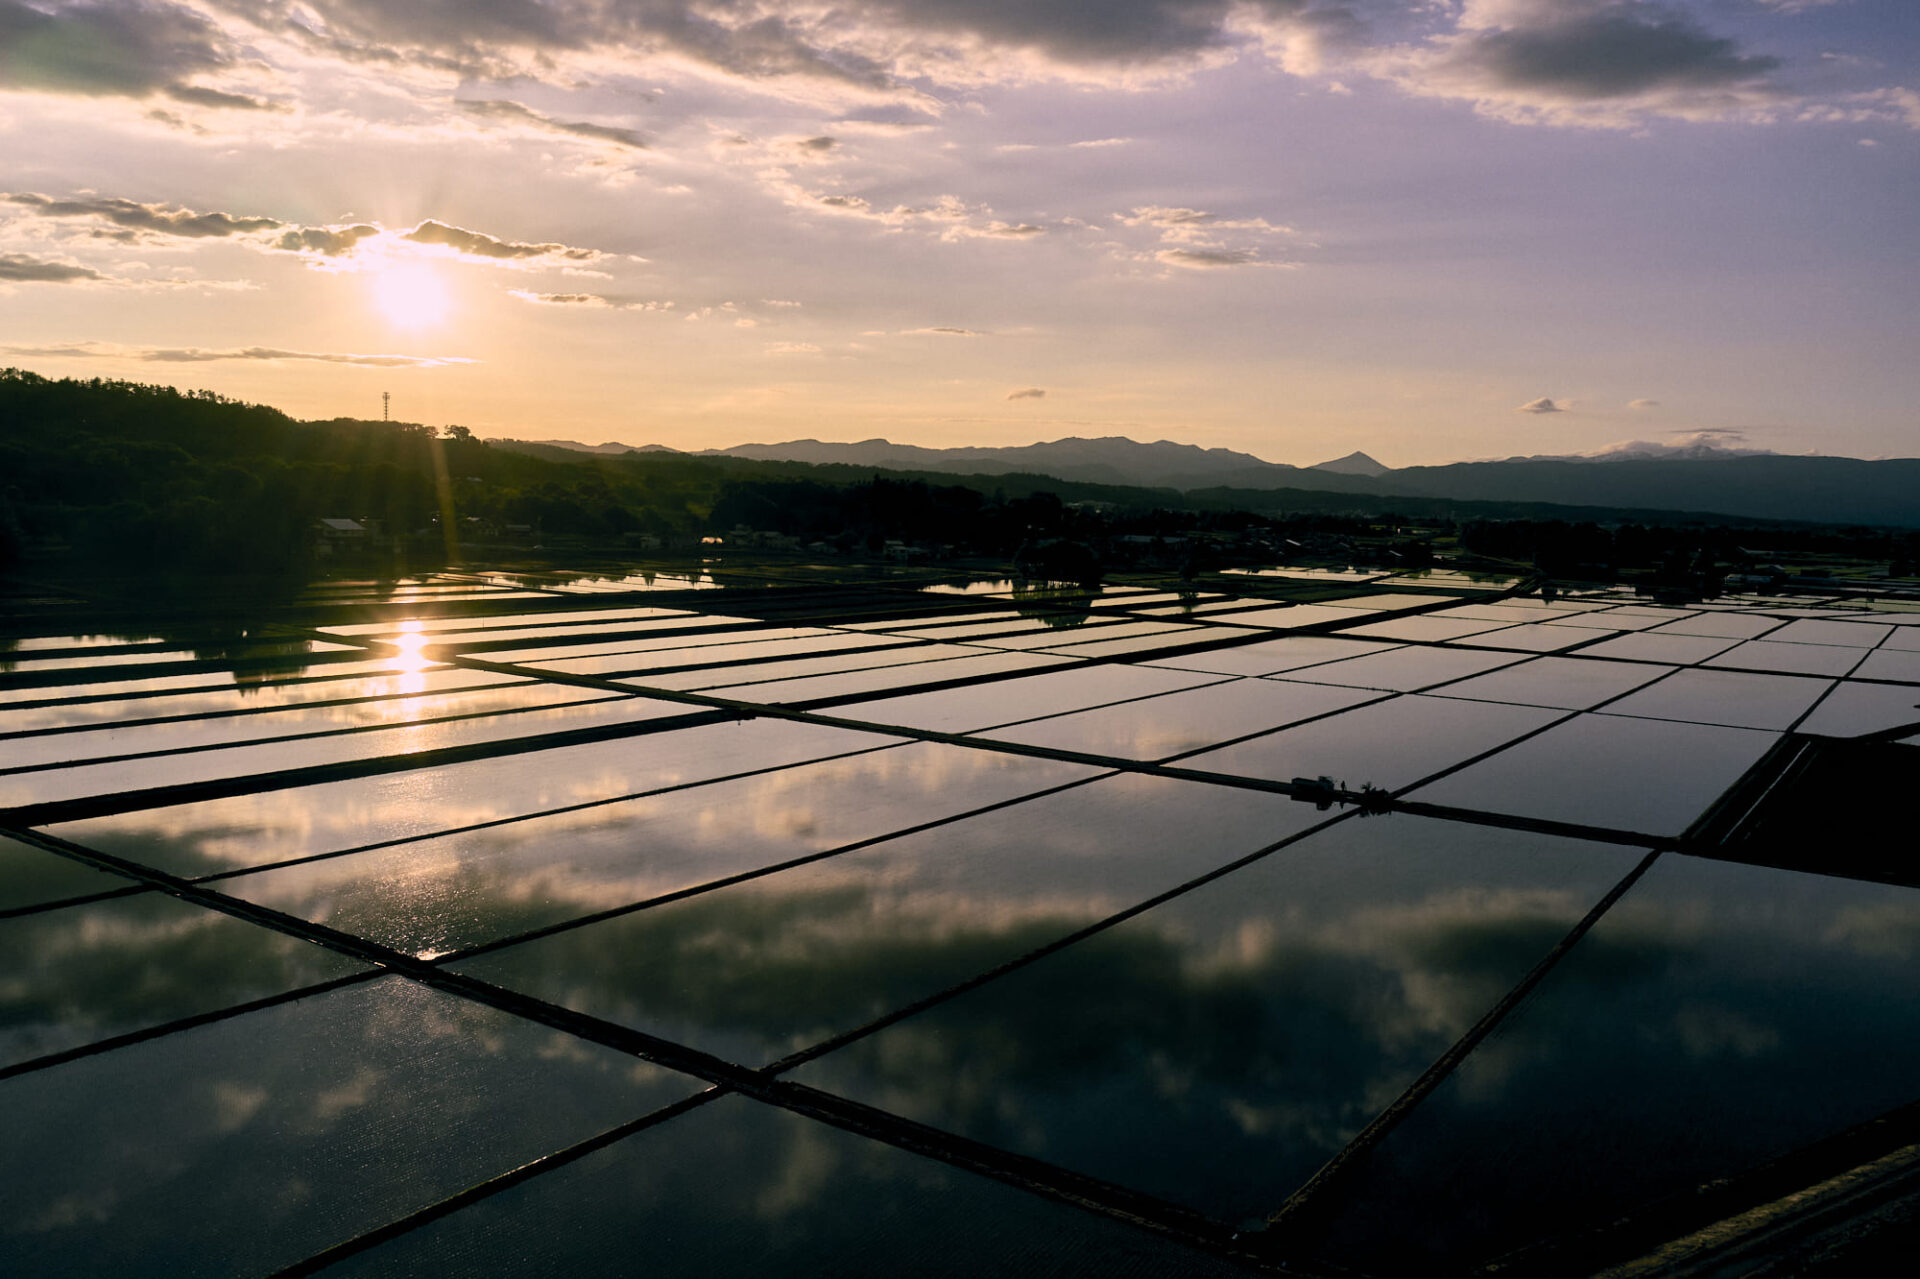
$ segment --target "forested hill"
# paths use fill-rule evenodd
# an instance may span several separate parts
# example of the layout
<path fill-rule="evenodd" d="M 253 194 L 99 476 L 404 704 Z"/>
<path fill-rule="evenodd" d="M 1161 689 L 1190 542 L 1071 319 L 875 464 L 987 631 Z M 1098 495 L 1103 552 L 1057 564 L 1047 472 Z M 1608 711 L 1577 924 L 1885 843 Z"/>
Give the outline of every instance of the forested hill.
<path fill-rule="evenodd" d="M 1035 498 L 1041 487 L 1095 500 L 1174 499 L 1175 495 L 1069 484 L 1032 476 L 996 476 L 997 497 L 944 476 L 937 481 L 876 478 L 874 470 L 690 456 L 668 452 L 586 457 L 559 448 L 490 446 L 462 428 L 348 419 L 308 422 L 213 394 L 118 381 L 55 380 L 8 368 L 0 374 L 0 557 L 23 546 L 65 546 L 84 558 L 124 566 L 283 571 L 302 567 L 315 547 L 319 519 L 373 520 L 387 535 L 417 535 L 445 516 L 457 521 L 465 542 L 520 525 L 539 536 L 619 542 L 631 533 L 682 541 L 739 524 L 799 533 L 903 536 L 956 541 L 959 530 L 976 535 L 997 554 L 1008 536 L 1017 544 L 1034 500 L 1057 514 L 1062 493 Z"/>
<path fill-rule="evenodd" d="M 0 372 L 0 471 L 9 521 L 26 537 L 64 539 L 83 552 L 122 557 L 133 564 L 154 560 L 270 568 L 284 562 L 289 548 L 305 546 L 309 526 L 321 515 L 345 511 L 400 515 L 429 501 L 428 429 L 353 422 L 302 423 L 270 407 L 244 404 L 207 393 L 113 381 L 54 381 L 11 368 Z"/>
<path fill-rule="evenodd" d="M 490 446 L 451 426 L 444 437 L 427 425 L 350 419 L 299 421 L 276 409 L 174 388 L 104 380 L 51 380 L 19 369 L 0 370 L 0 520 L 16 542 L 63 542 L 83 556 L 188 567 L 279 570 L 297 566 L 313 548 L 317 521 L 329 517 L 371 520 L 392 534 L 429 527 L 441 515 L 443 491 L 456 518 L 497 526 L 524 524 L 563 534 L 615 535 L 634 530 L 699 535 L 729 474 L 754 464 L 667 456 L 638 467 L 622 459 L 547 458 Z"/>
<path fill-rule="evenodd" d="M 66 555 L 122 569 L 165 568 L 288 572 L 308 568 L 323 517 L 371 521 L 389 543 L 396 536 L 429 553 L 451 521 L 463 546 L 495 539 L 548 544 L 681 545 L 741 525 L 852 550 L 894 538 L 954 547 L 959 553 L 1005 557 L 1027 537 L 1177 532 L 1194 524 L 1392 517 L 1658 524 L 1722 521 L 1705 502 L 1674 501 L 1694 514 L 1610 506 L 1548 506 L 1512 491 L 1491 502 L 1430 495 L 1333 493 L 1263 488 L 1180 492 L 1011 473 L 990 475 L 883 473 L 874 468 L 651 451 L 596 456 L 549 445 L 480 441 L 462 428 L 346 419 L 310 422 L 212 394 L 118 381 L 52 380 L 21 370 L 0 370 L 0 564 L 25 550 Z"/>

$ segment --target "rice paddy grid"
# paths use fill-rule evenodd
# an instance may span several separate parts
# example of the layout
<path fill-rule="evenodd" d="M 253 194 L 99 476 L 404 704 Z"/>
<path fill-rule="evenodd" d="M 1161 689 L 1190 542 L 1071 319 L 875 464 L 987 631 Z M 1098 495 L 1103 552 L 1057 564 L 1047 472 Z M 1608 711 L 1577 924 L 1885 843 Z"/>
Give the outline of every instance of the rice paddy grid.
<path fill-rule="evenodd" d="M 1180 1213 L 1168 1210 L 1164 1206 L 1159 1210 L 1165 1219 L 1160 1222 L 1160 1227 L 1177 1235 L 1185 1232 L 1190 1235 L 1189 1242 L 1212 1251 L 1219 1251 L 1224 1246 L 1216 1229 L 1220 1223 L 1199 1224 L 1183 1219 Z M 208 890 L 184 883 L 163 882 L 159 885 L 171 892 L 210 909 L 236 910 L 243 915 L 247 913 L 244 907 L 236 907 L 232 901 Z M 1007 1166 L 974 1166 L 980 1156 L 978 1152 L 958 1153 L 954 1150 L 928 1150 L 923 1152 L 940 1157 L 943 1153 L 961 1166 L 975 1167 L 975 1170 L 1017 1181 L 1031 1175 L 1032 1169 L 1022 1169 L 1017 1174 Z M 1141 1205 L 1116 1188 L 1109 1188 L 1093 1206 L 1117 1212 L 1123 1215 L 1137 1213 Z M 1073 1180 L 1072 1176 L 1056 1173 L 1051 1184 L 1031 1187 L 1044 1194 L 1052 1194 L 1057 1197 L 1070 1198 L 1083 1192 L 1086 1188 L 1077 1186 L 1070 1191 L 1066 1188 Z M 1100 921 L 1095 929 L 1104 929 L 1158 903 L 1150 901 L 1141 903 L 1117 916 Z M 119 865 L 105 867 L 127 877 L 138 879 L 151 879 L 151 872 L 137 867 Z M 423 974 L 408 971 L 404 964 L 394 967 L 394 956 L 379 956 L 380 963 L 390 971 L 400 971 L 418 980 L 423 979 Z M 529 1008 L 515 1009 L 516 1015 L 531 1016 L 543 1019 L 554 1016 L 552 1008 Z M 714 1081 L 719 1086 L 725 1088 L 745 1087 L 745 1084 L 733 1077 L 733 1069 L 721 1072 L 723 1077 Z M 292 927 L 297 933 L 306 931 L 300 924 L 283 921 L 271 921 L 256 917 L 253 921 L 271 927 Z M 998 975 L 996 971 L 990 970 L 963 984 L 963 988 L 971 988 Z M 911 1014 L 918 1009 L 910 1008 L 903 1010 L 896 1010 L 882 1019 L 885 1024 L 889 1024 Z M 146 1037 L 158 1034 L 176 1033 L 190 1027 L 182 1026 L 158 1028 Z M 845 1115 L 816 1114 L 812 1116 L 828 1122 L 845 1121 Z M 365 953 L 364 942 L 359 939 L 346 939 L 345 943 L 353 949 Z M 90 861 L 96 861 L 99 855 L 77 848 L 69 850 Z M 778 1099 L 779 1094 L 770 1093 L 758 1099 L 778 1105 L 783 1103 Z M 1059 946 L 1075 944 L 1083 940 L 1082 936 L 1076 935 L 1060 941 Z M 943 821 L 961 821 L 975 815 L 971 812 L 948 818 Z M 1515 744 L 1509 741 L 1484 754 L 1489 755 L 1508 748 Z M 1450 772 L 1477 760 L 1464 760 L 1443 771 Z M 868 842 L 877 843 L 894 837 L 900 832 L 892 832 Z M 1356 623 L 1379 620 L 1369 615 L 1363 614 L 1355 618 Z M 1176 888 L 1175 893 L 1190 891 L 1198 885 L 1188 884 Z M 1132 655 L 1131 660 L 1140 662 L 1151 656 L 1150 653 Z M 1221 869 L 1218 873 L 1225 874 L 1240 867 L 1236 864 Z M 28 832 L 18 832 L 28 838 L 36 841 L 40 838 Z M 537 679 L 542 677 L 536 669 L 525 672 Z M 820 1048 L 821 1053 L 842 1045 L 837 1042 L 828 1047 Z M 666 1051 L 671 1056 L 681 1056 L 670 1045 Z M 292 993 L 285 998 L 296 998 L 311 991 Z M 515 938 L 502 944 L 510 946 L 523 939 Z M 1041 956 L 1024 957 L 1021 962 L 1031 962 Z M 820 856 L 829 856 L 846 850 L 836 849 Z M 761 708 L 768 713 L 778 713 L 778 708 Z M 944 992 L 935 999 L 952 997 L 950 992 Z M 1862 649 L 1860 656 L 1863 661 L 1870 649 Z M 915 1135 L 914 1142 L 925 1141 L 924 1136 Z M 1332 821 L 1352 815 L 1348 813 L 1342 813 Z M 1802 717 L 1813 712 L 1814 707 L 1810 707 Z M 48 1063 L 44 1068 L 52 1068 L 55 1063 Z M 1272 850 L 1261 850 L 1260 856 Z M 781 767 L 790 768 L 797 766 L 789 764 Z M 1446 647 L 1443 643 L 1430 647 Z M 1060 753 L 1064 757 L 1070 757 L 1070 753 Z M 1124 766 L 1126 761 L 1114 761 Z M 1031 797 L 1021 797 L 1016 803 Z M 204 1024 L 202 1019 L 193 1024 Z M 559 1156 L 567 1152 L 554 1152 Z M 1829 687 L 1839 687 L 1837 682 Z M 816 1052 L 806 1057 L 810 1060 Z M 1408 790 L 1414 787 L 1405 787 L 1401 790 Z M 319 940 L 313 936 L 308 940 Z M 1310 828 L 1316 831 L 1322 827 Z M 1422 783 L 1431 779 L 1423 778 Z M 817 1104 L 809 1100 L 809 1105 Z M 990 1158 L 987 1163 L 994 1164 Z"/>

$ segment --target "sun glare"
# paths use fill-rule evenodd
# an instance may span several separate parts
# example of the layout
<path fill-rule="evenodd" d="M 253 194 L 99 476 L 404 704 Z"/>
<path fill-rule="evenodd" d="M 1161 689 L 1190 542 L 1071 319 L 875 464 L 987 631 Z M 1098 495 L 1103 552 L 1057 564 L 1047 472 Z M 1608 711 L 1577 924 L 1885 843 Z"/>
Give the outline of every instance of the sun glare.
<path fill-rule="evenodd" d="M 402 263 L 385 267 L 372 276 L 372 286 L 375 303 L 389 322 L 401 328 L 423 328 L 442 324 L 451 308 L 451 299 L 445 283 L 433 269 L 421 263 Z"/>
<path fill-rule="evenodd" d="M 398 652 L 394 666 L 404 675 L 415 675 L 425 670 L 433 661 L 423 653 L 428 641 L 419 621 L 409 621 L 402 624 L 400 631 L 391 641 Z"/>

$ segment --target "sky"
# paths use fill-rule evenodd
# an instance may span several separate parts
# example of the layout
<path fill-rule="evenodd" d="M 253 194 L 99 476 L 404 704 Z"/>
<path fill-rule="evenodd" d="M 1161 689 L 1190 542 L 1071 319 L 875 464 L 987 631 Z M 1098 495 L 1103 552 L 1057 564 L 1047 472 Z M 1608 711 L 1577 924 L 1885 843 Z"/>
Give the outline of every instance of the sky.
<path fill-rule="evenodd" d="M 1361 449 L 1390 465 L 1602 450 L 1629 440 L 1874 457 L 1920 454 L 1920 4 L 1901 0 L 0 0 L 0 366 L 207 389 L 309 418 L 392 416 L 493 435 L 700 448 L 804 438 L 1004 447 L 1073 435 L 1168 439 L 1305 465 Z"/>

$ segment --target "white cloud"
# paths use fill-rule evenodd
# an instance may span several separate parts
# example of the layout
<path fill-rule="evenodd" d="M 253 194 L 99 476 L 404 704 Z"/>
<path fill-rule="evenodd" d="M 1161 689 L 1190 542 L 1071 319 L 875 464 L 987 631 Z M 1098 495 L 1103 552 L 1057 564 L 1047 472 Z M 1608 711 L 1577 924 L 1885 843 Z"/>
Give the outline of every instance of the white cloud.
<path fill-rule="evenodd" d="M 633 310 L 655 312 L 671 311 L 676 307 L 674 302 L 618 295 L 578 292 L 542 292 L 531 290 L 513 289 L 507 291 L 510 296 L 536 305 L 587 310 Z"/>
<path fill-rule="evenodd" d="M 1261 261 L 1254 251 L 1246 250 L 1203 248 L 1170 248 L 1160 250 L 1153 254 L 1153 259 L 1166 265 L 1195 270 L 1213 270 L 1248 266 L 1285 268 L 1292 264 Z"/>
<path fill-rule="evenodd" d="M 1740 457 L 1770 455 L 1772 450 L 1750 447 L 1747 442 L 1747 433 L 1736 428 L 1709 428 L 1679 433 L 1667 441 L 1622 441 L 1573 456 L 1603 459 L 1636 458 Z"/>
<path fill-rule="evenodd" d="M 476 364 L 476 360 L 453 356 L 429 356 L 302 351 L 267 347 L 213 349 L 194 347 L 141 347 L 99 342 L 82 342 L 55 346 L 8 346 L 0 349 L 13 356 L 98 358 L 153 363 L 195 363 L 224 361 L 317 362 L 374 368 L 431 367 Z"/>
<path fill-rule="evenodd" d="M 629 128 L 584 121 L 567 121 L 540 113 L 516 101 L 501 99 L 456 100 L 456 107 L 470 115 L 492 120 L 519 124 L 539 130 L 567 135 L 626 149 L 646 149 L 648 144 L 639 132 Z"/>
<path fill-rule="evenodd" d="M 599 251 L 550 242 L 532 243 L 504 240 L 482 233 L 428 219 L 398 238 L 414 243 L 444 246 L 465 258 L 494 262 L 524 262 L 536 259 L 572 262 L 591 262 L 604 256 Z"/>

